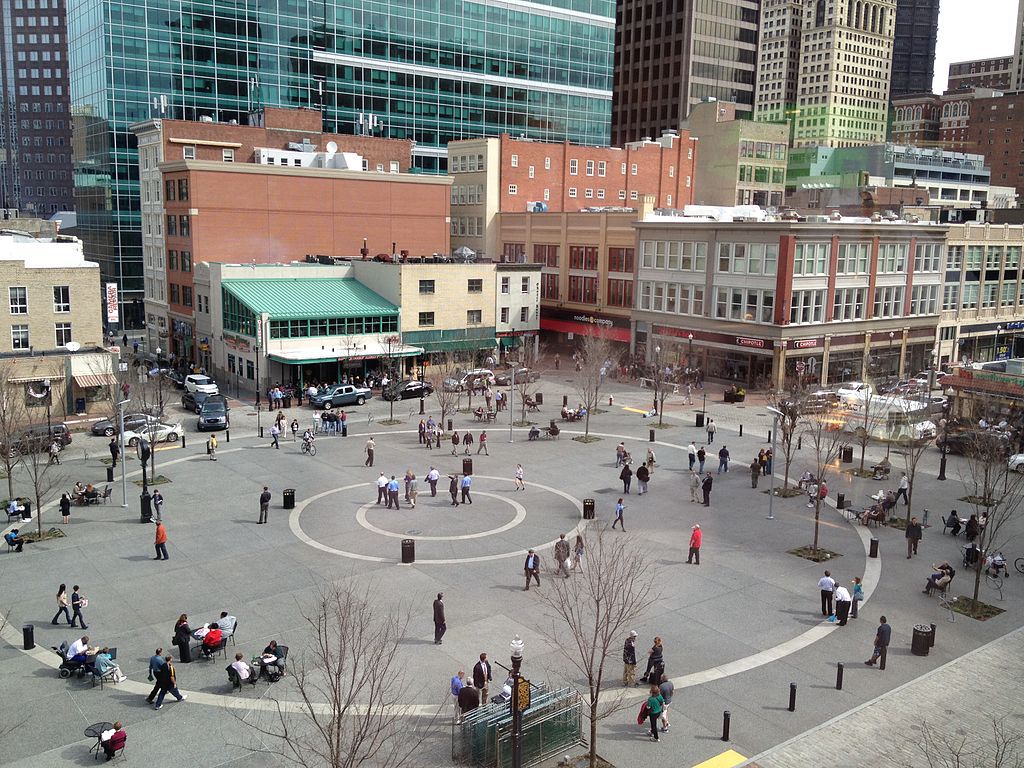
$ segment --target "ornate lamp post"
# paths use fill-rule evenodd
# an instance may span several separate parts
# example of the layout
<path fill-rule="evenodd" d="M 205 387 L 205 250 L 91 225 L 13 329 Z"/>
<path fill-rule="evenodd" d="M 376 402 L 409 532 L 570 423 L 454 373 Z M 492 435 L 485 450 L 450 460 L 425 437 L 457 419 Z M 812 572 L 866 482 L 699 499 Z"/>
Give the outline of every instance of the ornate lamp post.
<path fill-rule="evenodd" d="M 520 672 L 523 656 L 524 643 L 517 633 L 510 643 L 512 670 L 512 696 L 511 700 L 512 714 L 512 768 L 522 768 L 522 712 L 530 706 L 530 685 L 528 680 L 523 677 Z"/>
<path fill-rule="evenodd" d="M 49 449 L 50 445 L 49 445 L 53 438 L 51 420 L 51 405 L 52 399 L 51 380 L 47 377 L 42 383 L 44 394 L 46 408 L 48 432 L 47 433 L 47 450 Z"/>
<path fill-rule="evenodd" d="M 894 332 L 890 330 L 889 335 L 888 359 L 888 363 L 887 367 L 892 364 L 892 348 L 894 337 Z"/>

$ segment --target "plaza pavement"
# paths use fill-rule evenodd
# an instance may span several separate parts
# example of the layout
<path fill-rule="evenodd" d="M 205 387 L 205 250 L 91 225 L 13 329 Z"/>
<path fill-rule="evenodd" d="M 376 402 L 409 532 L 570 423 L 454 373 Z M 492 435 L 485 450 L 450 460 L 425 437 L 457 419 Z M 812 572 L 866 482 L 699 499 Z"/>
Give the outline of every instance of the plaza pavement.
<path fill-rule="evenodd" d="M 83 729 L 92 721 L 124 719 L 129 733 L 129 759 L 154 765 L 273 765 L 248 749 L 257 737 L 239 720 L 263 717 L 275 698 L 289 702 L 290 680 L 232 697 L 221 660 L 178 665 L 180 686 L 190 699 L 155 712 L 145 705 L 147 658 L 159 644 L 166 649 L 178 614 L 209 621 L 227 609 L 239 618 L 238 649 L 250 656 L 275 637 L 298 659 L 305 641 L 301 612 L 317 582 L 346 575 L 379 595 L 382 605 L 411 604 L 416 614 L 402 647 L 402 662 L 414 673 L 407 700 L 425 714 L 448 702 L 448 680 L 460 667 L 469 672 L 480 650 L 505 663 L 509 640 L 518 632 L 526 642 L 524 670 L 530 678 L 583 685 L 542 631 L 548 622 L 535 592 L 523 593 L 522 557 L 528 547 L 538 547 L 550 572 L 552 541 L 579 527 L 582 498 L 597 500 L 597 525 L 607 526 L 621 489 L 612 454 L 619 438 L 640 458 L 648 446 L 650 393 L 610 381 L 615 404 L 590 422 L 604 440 L 586 445 L 570 440 L 582 425 L 567 425 L 560 441 L 527 442 L 524 429 L 508 444 L 508 423 L 489 426 L 490 457 L 474 454 L 474 505 L 450 508 L 444 480 L 432 500 L 423 477 L 432 463 L 444 474 L 462 470 L 449 445 L 428 453 L 416 443 L 417 402 L 395 404 L 405 424 L 384 428 L 364 416 L 385 417 L 388 405 L 376 400 L 350 411 L 349 438 L 319 438 L 317 458 L 303 457 L 289 440 L 277 452 L 256 438 L 252 409 L 235 407 L 231 443 L 222 440 L 217 463 L 206 460 L 202 436 L 189 433 L 186 446 L 158 451 L 158 471 L 173 481 L 163 486 L 171 561 L 152 563 L 152 527 L 138 524 L 136 486 L 129 484 L 130 508 L 122 509 L 118 482 L 110 505 L 74 511 L 68 537 L 0 556 L 4 608 L 12 612 L 0 646 L 0 726 L 18 724 L 0 762 L 23 767 L 89 764 Z M 919 593 L 933 560 L 958 558 L 960 543 L 929 527 L 918 558 L 907 562 L 902 532 L 854 527 L 832 508 L 822 514 L 822 545 L 842 554 L 829 565 L 842 582 L 863 575 L 870 593 L 860 618 L 841 629 L 820 620 L 816 582 L 823 567 L 784 553 L 811 540 L 811 514 L 801 497 L 775 501 L 775 520 L 766 520 L 767 495 L 751 489 L 747 463 L 766 442 L 771 421 L 753 397 L 740 406 L 723 405 L 718 390 L 709 394 L 708 411 L 720 428 L 707 465 L 715 468 L 719 444 L 728 443 L 735 465 L 716 481 L 709 511 L 687 501 L 685 444 L 706 439 L 694 425 L 693 407 L 671 397 L 655 448 L 660 462 L 647 496 L 627 498 L 627 534 L 652 560 L 662 598 L 636 627 L 641 658 L 656 633 L 665 639 L 667 670 L 677 682 L 671 730 L 658 745 L 643 739 L 630 710 L 601 723 L 600 752 L 614 764 L 734 765 L 861 706 L 1021 626 L 1023 579 L 1009 578 L 1001 604 L 1008 612 L 987 622 L 946 621 L 934 601 Z M 56 677 L 51 646 L 80 632 L 50 625 L 57 585 L 82 584 L 92 641 L 117 647 L 128 682 L 102 689 Z M 933 524 L 963 494 L 954 457 L 945 483 L 934 482 L 939 452 L 930 450 L 921 463 L 914 507 L 931 507 Z M 378 470 L 401 477 L 408 466 L 421 478 L 419 507 L 393 512 L 372 505 Z M 77 435 L 63 466 L 69 479 L 100 481 L 105 440 Z M 886 671 L 863 667 L 880 613 L 894 626 L 893 646 Z M 543 424 L 556 415 L 570 374 L 550 375 L 540 383 L 547 404 L 533 419 Z M 938 641 L 927 658 L 909 655 L 910 628 L 919 622 L 938 624 Z M 880 484 L 837 474 L 829 487 L 857 504 Z M 430 602 L 444 590 L 449 629 L 442 647 L 433 646 Z M 689 529 L 699 521 L 705 534 L 701 567 L 685 565 Z M 448 766 L 448 730 L 440 725 L 438 737 L 427 745 L 426 764 Z M 274 491 L 269 526 L 256 526 L 258 493 L 265 483 Z M 399 566 L 400 539 L 417 537 L 417 563 Z M 25 621 L 36 625 L 36 651 L 20 651 L 20 628 Z M 363 467 L 366 434 L 377 436 L 375 469 Z M 872 741 L 900 743 L 906 733 L 884 726 Z M 281 508 L 281 489 L 296 488 L 298 507 L 290 513 Z M 513 492 L 514 463 L 526 467 L 527 492 Z M 719 741 L 723 710 L 732 712 L 731 742 Z M 793 478 L 812 462 L 807 445 L 795 456 Z M 835 662 L 847 663 L 844 691 L 834 691 Z M 865 558 L 870 535 L 880 539 L 880 560 Z M 460 413 L 456 426 L 478 434 L 482 425 Z M 786 711 L 790 681 L 799 685 L 796 712 Z M 617 648 L 607 676 L 614 681 L 621 670 Z M 310 408 L 289 411 L 307 424 Z M 963 573 L 953 591 L 969 591 Z M 43 513 L 48 526 L 58 517 L 52 509 Z M 978 655 L 990 677 L 999 673 Z"/>

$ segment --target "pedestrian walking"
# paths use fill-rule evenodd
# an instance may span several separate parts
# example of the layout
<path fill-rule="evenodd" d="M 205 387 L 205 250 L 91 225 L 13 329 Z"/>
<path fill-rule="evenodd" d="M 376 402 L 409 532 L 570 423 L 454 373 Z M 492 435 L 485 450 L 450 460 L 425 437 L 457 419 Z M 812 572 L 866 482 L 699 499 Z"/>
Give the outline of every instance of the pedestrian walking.
<path fill-rule="evenodd" d="M 715 435 L 717 431 L 717 427 L 715 424 L 713 419 L 709 419 L 706 429 L 708 439 L 707 440 L 707 444 L 709 445 L 713 444 Z"/>
<path fill-rule="evenodd" d="M 420 445 L 424 444 L 426 440 L 426 424 L 425 420 L 420 420 L 418 427 L 418 440 Z"/>
<path fill-rule="evenodd" d="M 59 502 L 59 506 L 62 517 L 62 523 L 66 525 L 69 523 L 71 514 L 71 500 L 68 493 L 63 493 Z"/>
<path fill-rule="evenodd" d="M 623 484 L 623 491 L 626 495 L 629 493 L 633 472 L 629 465 L 625 464 L 622 468 L 619 477 Z"/>
<path fill-rule="evenodd" d="M 771 475 L 773 471 L 773 453 L 770 448 L 765 450 L 765 454 L 764 475 L 767 476 Z"/>
<path fill-rule="evenodd" d="M 648 484 L 650 477 L 650 472 L 646 464 L 642 464 L 637 469 L 635 473 L 638 484 L 638 495 L 642 495 L 648 491 Z"/>
<path fill-rule="evenodd" d="M 909 492 L 909 480 L 906 472 L 903 472 L 899 482 L 896 497 L 897 500 L 902 497 L 905 506 L 909 505 L 908 490 Z"/>
<path fill-rule="evenodd" d="M 713 478 L 710 472 L 705 473 L 701 486 L 703 497 L 703 505 L 706 507 L 710 507 L 710 499 L 713 486 Z"/>
<path fill-rule="evenodd" d="M 364 451 L 367 457 L 364 463 L 364 466 L 373 467 L 374 463 L 375 442 L 371 436 L 367 441 L 364 447 Z"/>
<path fill-rule="evenodd" d="M 429 471 L 426 476 L 427 481 L 430 487 L 431 497 L 437 497 L 436 489 L 439 478 L 439 473 L 435 467 L 431 466 Z"/>
<path fill-rule="evenodd" d="M 217 461 L 216 450 L 217 452 L 218 443 L 217 439 L 215 435 L 211 435 L 208 441 L 208 448 L 207 452 L 211 461 Z"/>
<path fill-rule="evenodd" d="M 341 410 L 338 415 L 339 420 L 340 424 L 342 437 L 347 437 L 347 415 L 345 411 Z"/>
<path fill-rule="evenodd" d="M 624 523 L 624 513 L 625 507 L 623 503 L 623 499 L 620 497 L 616 503 L 615 512 L 615 517 L 613 522 L 612 529 L 615 529 L 616 525 L 620 526 L 622 531 L 625 532 Z"/>
<path fill-rule="evenodd" d="M 650 738 L 654 741 L 659 741 L 658 722 L 661 717 L 664 704 L 658 684 L 651 684 L 649 690 L 649 696 L 646 703 L 648 716 L 650 724 Z"/>
<path fill-rule="evenodd" d="M 162 666 L 166 663 L 163 654 L 163 647 L 156 649 L 153 656 L 150 657 L 147 679 L 151 682 L 155 681 L 157 674 Z M 154 700 L 160 689 L 159 683 L 155 683 L 153 688 L 146 699 L 146 703 L 152 705 Z"/>
<path fill-rule="evenodd" d="M 392 475 L 387 486 L 387 508 L 390 509 L 393 503 L 395 511 L 400 509 L 399 494 L 400 487 L 395 475 Z"/>
<path fill-rule="evenodd" d="M 153 560 L 167 560 L 169 559 L 166 547 L 167 537 L 167 532 L 162 522 L 157 522 L 156 526 L 154 543 L 156 555 Z"/>
<path fill-rule="evenodd" d="M 116 436 L 110 438 L 111 439 L 108 445 L 112 461 L 112 467 L 116 468 L 118 459 L 120 455 L 120 448 Z"/>
<path fill-rule="evenodd" d="M 50 624 L 57 625 L 59 616 L 63 614 L 68 625 L 72 626 L 72 618 L 69 609 L 69 603 L 66 591 L 66 584 L 60 584 L 56 596 L 57 606 L 57 610 Z"/>
<path fill-rule="evenodd" d="M 556 371 L 560 369 L 560 356 L 557 352 L 555 355 L 554 362 L 555 369 Z"/>
<path fill-rule="evenodd" d="M 266 524 L 268 516 L 269 506 L 272 496 L 267 486 L 264 486 L 261 494 L 259 498 L 259 517 L 258 524 Z"/>
<path fill-rule="evenodd" d="M 523 468 L 521 464 L 517 464 L 515 472 L 515 479 L 516 491 L 525 490 L 524 477 L 524 472 Z"/>
<path fill-rule="evenodd" d="M 460 486 L 461 496 L 461 501 L 463 504 L 467 503 L 472 504 L 471 492 L 472 476 L 467 474 L 463 476 Z"/>
<path fill-rule="evenodd" d="M 539 576 L 541 565 L 540 558 L 533 549 L 529 549 L 524 565 L 524 570 L 526 581 L 524 591 L 529 591 L 531 577 L 535 580 L 537 587 L 541 586 Z"/>
<path fill-rule="evenodd" d="M 474 666 L 473 673 L 473 680 L 474 686 L 479 692 L 481 705 L 486 705 L 488 700 L 489 690 L 489 685 L 492 680 L 492 669 L 490 663 L 488 662 L 486 653 L 480 653 L 478 663 Z"/>
<path fill-rule="evenodd" d="M 444 431 L 440 424 L 438 424 L 435 429 L 436 449 L 440 450 Z"/>
<path fill-rule="evenodd" d="M 923 535 L 923 529 L 916 517 L 911 517 L 910 523 L 906 526 L 905 535 L 907 545 L 907 560 L 918 554 L 918 547 Z"/>
<path fill-rule="evenodd" d="M 852 603 L 852 598 L 848 589 L 837 581 L 834 594 L 836 617 L 838 626 L 845 626 L 848 620 Z"/>
<path fill-rule="evenodd" d="M 460 442 L 460 438 L 459 434 L 457 430 L 453 430 L 453 433 L 451 439 L 452 448 L 451 455 L 456 455 Z"/>
<path fill-rule="evenodd" d="M 761 461 L 762 453 L 761 457 L 756 457 L 751 463 L 749 468 L 751 475 L 751 487 L 755 489 L 758 487 L 759 478 L 761 474 Z"/>
<path fill-rule="evenodd" d="M 272 441 L 272 446 L 276 449 L 280 449 L 279 441 L 279 437 L 281 431 L 276 422 L 275 424 L 271 426 L 270 433 Z"/>
<path fill-rule="evenodd" d="M 891 639 L 891 627 L 887 622 L 886 616 L 881 616 L 874 640 L 874 644 L 872 656 L 863 663 L 869 666 L 873 666 L 876 662 L 886 651 Z"/>
<path fill-rule="evenodd" d="M 417 504 L 418 494 L 418 481 L 414 473 L 408 481 L 409 499 L 412 508 L 415 509 Z"/>
<path fill-rule="evenodd" d="M 293 436 L 293 442 L 297 442 L 297 434 L 299 430 L 299 424 L 297 419 L 293 419 L 290 425 L 290 429 Z"/>
<path fill-rule="evenodd" d="M 411 469 L 407 469 L 403 479 L 404 489 L 404 497 L 406 502 L 410 502 L 411 480 L 415 477 Z"/>
<path fill-rule="evenodd" d="M 573 549 L 573 553 L 574 559 L 571 568 L 573 570 L 579 570 L 580 573 L 583 573 L 582 560 L 585 553 L 585 543 L 582 534 L 577 534 Z"/>
<path fill-rule="evenodd" d="M 385 472 L 380 472 L 376 481 L 377 491 L 377 505 L 381 505 L 387 501 L 387 493 L 388 479 L 384 473 Z"/>
<path fill-rule="evenodd" d="M 852 601 L 850 617 L 854 619 L 858 618 L 858 608 L 859 604 L 864 598 L 863 587 L 861 577 L 855 577 L 852 582 L 853 586 L 852 597 Z"/>
<path fill-rule="evenodd" d="M 662 725 L 661 731 L 666 733 L 670 726 L 668 715 L 670 706 L 674 692 L 674 685 L 667 675 L 662 674 L 660 682 L 659 689 L 663 702 L 663 707 L 661 719 Z"/>
<path fill-rule="evenodd" d="M 73 613 L 71 622 L 71 626 L 76 626 L 76 622 L 80 623 L 82 629 L 88 629 L 84 617 L 82 613 L 82 609 L 88 606 L 88 599 L 80 593 L 80 588 L 77 584 L 73 586 L 71 598 L 71 605 Z"/>
<path fill-rule="evenodd" d="M 462 439 L 462 441 L 464 448 L 464 455 L 470 455 L 472 445 L 474 441 L 473 435 L 468 429 Z"/>
<path fill-rule="evenodd" d="M 819 579 L 818 584 L 821 600 L 821 609 L 822 615 L 827 617 L 833 614 L 833 601 L 836 582 L 832 577 L 829 570 L 825 570 L 823 577 Z"/>
<path fill-rule="evenodd" d="M 176 672 L 173 666 L 171 655 L 165 656 L 165 663 L 156 673 L 156 680 L 159 687 L 159 691 L 154 706 L 155 711 L 161 709 L 163 700 L 168 692 L 175 697 L 177 701 L 181 702 L 187 699 L 187 695 L 181 694 L 177 687 Z"/>
<path fill-rule="evenodd" d="M 162 519 L 162 511 L 164 504 L 164 498 L 159 490 L 155 490 L 151 498 L 151 503 L 154 511 L 155 519 L 159 523 Z"/>
<path fill-rule="evenodd" d="M 478 441 L 478 447 L 477 454 L 478 456 L 482 450 L 485 455 L 489 455 L 487 444 L 487 434 L 485 430 L 480 433 Z"/>
<path fill-rule="evenodd" d="M 723 472 L 728 472 L 728 465 L 730 457 L 730 453 L 724 444 L 718 453 L 719 460 L 718 473 L 719 475 Z"/>
<path fill-rule="evenodd" d="M 459 484 L 458 477 L 455 473 L 448 476 L 450 481 L 449 487 L 449 491 L 452 501 L 450 506 L 458 506 L 458 494 Z"/>
<path fill-rule="evenodd" d="M 445 607 L 443 601 L 444 594 L 439 592 L 433 604 L 434 640 L 434 644 L 438 645 L 442 644 L 442 638 L 446 631 L 446 626 Z"/>
<path fill-rule="evenodd" d="M 556 576 L 564 573 L 565 578 L 569 578 L 569 570 L 571 565 L 570 554 L 570 546 L 563 533 L 556 542 L 554 548 L 554 555 L 557 563 L 556 572 Z"/>
<path fill-rule="evenodd" d="M 701 479 L 699 474 L 695 471 L 691 469 L 690 474 L 689 486 L 690 490 L 690 497 L 691 503 L 699 503 L 701 495 Z"/>
<path fill-rule="evenodd" d="M 691 441 L 687 448 L 688 460 L 688 468 L 692 471 L 695 465 L 697 457 L 697 449 L 694 442 Z"/>
<path fill-rule="evenodd" d="M 699 524 L 694 524 L 691 529 L 692 531 L 689 546 L 689 550 L 687 564 L 695 564 L 700 565 L 700 550 L 702 543 L 702 532 Z"/>
<path fill-rule="evenodd" d="M 637 665 L 635 644 L 638 634 L 635 630 L 630 632 L 624 644 L 623 657 L 624 670 L 623 671 L 623 685 L 627 687 L 634 687 L 637 685 L 635 677 L 636 663 Z"/>
<path fill-rule="evenodd" d="M 705 472 L 706 452 L 705 447 L 701 446 L 697 451 L 698 471 L 701 475 Z"/>

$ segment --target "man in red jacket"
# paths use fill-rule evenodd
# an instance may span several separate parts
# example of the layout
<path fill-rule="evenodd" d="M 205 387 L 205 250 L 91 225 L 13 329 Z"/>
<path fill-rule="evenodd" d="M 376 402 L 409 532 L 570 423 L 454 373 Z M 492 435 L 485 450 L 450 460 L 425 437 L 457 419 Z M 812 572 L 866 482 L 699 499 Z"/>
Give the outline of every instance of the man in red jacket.
<path fill-rule="evenodd" d="M 702 542 L 702 534 L 699 523 L 692 526 L 692 532 L 689 547 L 689 551 L 687 564 L 692 564 L 695 558 L 696 564 L 700 565 L 700 549 Z"/>

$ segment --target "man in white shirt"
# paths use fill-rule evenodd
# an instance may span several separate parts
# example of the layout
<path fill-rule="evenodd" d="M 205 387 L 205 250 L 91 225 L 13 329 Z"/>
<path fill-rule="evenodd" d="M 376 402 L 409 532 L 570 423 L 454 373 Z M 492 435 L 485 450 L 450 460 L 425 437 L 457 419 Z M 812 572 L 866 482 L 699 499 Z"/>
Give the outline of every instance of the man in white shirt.
<path fill-rule="evenodd" d="M 247 681 L 251 675 L 251 668 L 244 660 L 243 654 L 240 652 L 235 653 L 235 661 L 229 666 L 237 672 L 240 681 L 243 682 Z"/>
<path fill-rule="evenodd" d="M 382 471 L 377 479 L 376 483 L 378 494 L 376 503 L 379 505 L 383 503 L 387 498 L 387 491 L 388 479 Z"/>
<path fill-rule="evenodd" d="M 229 615 L 226 611 L 222 611 L 220 617 L 217 621 L 218 626 L 220 629 L 224 638 L 234 634 L 237 621 L 236 617 Z"/>
<path fill-rule="evenodd" d="M 689 470 L 693 470 L 697 457 L 697 449 L 694 443 L 692 442 L 687 446 L 688 460 L 688 466 Z"/>
<path fill-rule="evenodd" d="M 821 607 L 822 615 L 827 617 L 833 614 L 833 601 L 836 583 L 832 577 L 829 570 L 825 570 L 823 577 L 819 580 L 818 585 L 821 597 Z"/>
<path fill-rule="evenodd" d="M 837 582 L 834 592 L 837 622 L 839 626 L 846 626 L 852 602 L 852 598 L 847 588 L 841 584 Z"/>
<path fill-rule="evenodd" d="M 85 636 L 73 642 L 69 647 L 67 651 L 67 659 L 72 660 L 85 661 L 89 647 L 89 636 Z"/>
<path fill-rule="evenodd" d="M 431 496 L 436 498 L 436 487 L 440 476 L 438 470 L 432 466 L 426 477 L 431 489 Z"/>

